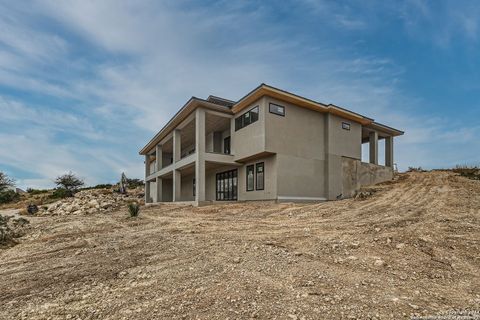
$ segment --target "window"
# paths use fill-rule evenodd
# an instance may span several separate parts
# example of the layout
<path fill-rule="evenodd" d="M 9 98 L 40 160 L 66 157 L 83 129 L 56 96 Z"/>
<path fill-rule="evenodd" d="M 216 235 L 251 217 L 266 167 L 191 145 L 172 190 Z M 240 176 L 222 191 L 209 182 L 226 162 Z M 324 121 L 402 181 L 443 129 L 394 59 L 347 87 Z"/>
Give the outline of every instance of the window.
<path fill-rule="evenodd" d="M 253 191 L 254 189 L 254 165 L 250 165 L 246 167 L 246 190 L 249 191 Z"/>
<path fill-rule="evenodd" d="M 230 154 L 231 150 L 230 152 L 230 145 L 231 139 L 230 137 L 226 137 L 225 139 L 224 137 L 224 148 L 223 153 L 226 154 Z"/>
<path fill-rule="evenodd" d="M 256 166 L 256 190 L 264 190 L 264 164 L 263 162 L 261 163 L 257 163 Z"/>
<path fill-rule="evenodd" d="M 219 173 L 216 174 L 216 200 L 219 201 L 233 200 L 237 200 L 237 169 Z"/>
<path fill-rule="evenodd" d="M 286 107 L 271 103 L 269 105 L 269 112 L 277 115 L 284 116 L 285 116 L 285 108 Z"/>
<path fill-rule="evenodd" d="M 235 131 L 237 131 L 247 126 L 252 123 L 256 122 L 258 120 L 259 116 L 259 107 L 257 106 L 235 119 Z"/>
<path fill-rule="evenodd" d="M 342 122 L 342 129 L 350 131 L 350 123 Z"/>

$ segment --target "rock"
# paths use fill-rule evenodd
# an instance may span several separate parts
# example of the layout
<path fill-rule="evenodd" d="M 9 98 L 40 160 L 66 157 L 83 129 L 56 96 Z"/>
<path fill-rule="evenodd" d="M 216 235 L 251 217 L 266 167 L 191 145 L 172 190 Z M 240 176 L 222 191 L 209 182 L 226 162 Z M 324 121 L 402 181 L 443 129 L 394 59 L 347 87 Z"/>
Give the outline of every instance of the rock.
<path fill-rule="evenodd" d="M 233 259 L 233 262 L 237 264 L 241 262 L 241 259 L 238 257 L 237 257 Z"/>
<path fill-rule="evenodd" d="M 385 262 L 384 261 L 380 259 L 376 259 L 374 263 L 374 266 L 379 267 L 381 267 L 385 265 Z"/>
<path fill-rule="evenodd" d="M 396 245 L 396 248 L 398 249 L 402 249 L 406 246 L 405 245 L 404 243 L 400 243 Z"/>

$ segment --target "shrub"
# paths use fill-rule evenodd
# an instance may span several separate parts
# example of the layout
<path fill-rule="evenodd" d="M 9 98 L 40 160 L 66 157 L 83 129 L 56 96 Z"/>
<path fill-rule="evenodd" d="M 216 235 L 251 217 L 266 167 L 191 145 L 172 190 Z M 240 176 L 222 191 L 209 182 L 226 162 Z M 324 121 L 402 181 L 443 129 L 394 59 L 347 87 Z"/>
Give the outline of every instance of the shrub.
<path fill-rule="evenodd" d="M 138 187 L 142 187 L 144 184 L 143 180 L 139 179 L 128 179 L 127 177 L 127 184 L 128 188 L 133 189 Z"/>
<path fill-rule="evenodd" d="M 137 217 L 139 215 L 140 207 L 137 203 L 131 203 L 128 205 L 128 209 L 130 216 L 131 217 Z"/>
<path fill-rule="evenodd" d="M 14 191 L 12 190 L 8 190 L 6 191 L 0 192 L 0 204 L 4 204 L 12 202 L 18 200 L 20 197 L 21 196 Z"/>
<path fill-rule="evenodd" d="M 27 188 L 26 192 L 32 195 L 42 194 L 47 193 L 50 191 L 48 190 L 43 189 L 39 189 Z"/>
<path fill-rule="evenodd" d="M 58 177 L 55 180 L 55 184 L 60 188 L 58 189 L 63 189 L 67 190 L 73 195 L 78 189 L 84 185 L 84 181 L 71 172 L 68 173 Z"/>
<path fill-rule="evenodd" d="M 69 190 L 62 188 L 56 188 L 50 197 L 52 199 L 61 199 L 74 196 L 73 195 L 73 192 Z"/>

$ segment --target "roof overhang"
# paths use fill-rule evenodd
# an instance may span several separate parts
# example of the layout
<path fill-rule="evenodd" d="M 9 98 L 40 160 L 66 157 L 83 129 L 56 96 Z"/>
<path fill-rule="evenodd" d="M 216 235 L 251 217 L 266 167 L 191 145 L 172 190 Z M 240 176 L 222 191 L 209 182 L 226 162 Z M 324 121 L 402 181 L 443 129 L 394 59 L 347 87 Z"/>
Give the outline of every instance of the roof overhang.
<path fill-rule="evenodd" d="M 389 136 L 400 136 L 404 134 L 404 131 L 399 130 L 385 125 L 380 123 L 374 122 L 372 122 L 372 123 L 364 127 L 367 129 L 371 129 L 378 132 L 382 132 Z"/>
<path fill-rule="evenodd" d="M 139 152 L 140 155 L 145 155 L 153 148 L 163 139 L 187 118 L 193 111 L 199 107 L 204 107 L 204 108 L 229 114 L 233 114 L 231 110 L 227 107 L 210 102 L 196 97 L 192 97 L 173 117 Z"/>
<path fill-rule="evenodd" d="M 232 107 L 232 111 L 236 113 L 246 108 L 259 99 L 264 96 L 268 96 L 279 100 L 294 104 L 298 106 L 313 110 L 318 112 L 329 113 L 366 125 L 373 123 L 373 119 L 364 116 L 342 108 L 331 104 L 328 105 L 305 98 L 291 93 L 265 84 L 262 84 L 242 98 Z"/>

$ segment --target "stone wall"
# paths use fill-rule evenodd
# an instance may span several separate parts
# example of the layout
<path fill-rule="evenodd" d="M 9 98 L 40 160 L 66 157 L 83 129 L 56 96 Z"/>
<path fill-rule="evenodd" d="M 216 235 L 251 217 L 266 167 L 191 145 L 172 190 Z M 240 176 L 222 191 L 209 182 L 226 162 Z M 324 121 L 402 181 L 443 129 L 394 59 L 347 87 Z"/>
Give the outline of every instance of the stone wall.
<path fill-rule="evenodd" d="M 353 158 L 342 157 L 342 198 L 352 198 L 361 187 L 375 184 L 391 180 L 393 179 L 393 168 L 362 162 Z"/>

